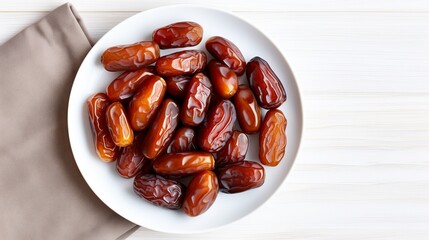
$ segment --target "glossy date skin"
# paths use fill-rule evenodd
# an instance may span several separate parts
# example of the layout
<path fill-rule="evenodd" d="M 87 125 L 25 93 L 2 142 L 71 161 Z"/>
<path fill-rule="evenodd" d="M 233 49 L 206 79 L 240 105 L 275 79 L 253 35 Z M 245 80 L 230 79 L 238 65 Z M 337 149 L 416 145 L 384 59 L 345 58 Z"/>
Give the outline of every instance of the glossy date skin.
<path fill-rule="evenodd" d="M 177 22 L 163 27 L 158 29 L 153 32 L 153 40 L 158 43 L 161 49 L 175 48 L 182 47 L 188 47 L 197 45 L 201 42 L 203 35 L 203 28 L 198 23 L 192 22 L 186 21 L 188 22 Z"/>
<path fill-rule="evenodd" d="M 214 172 L 210 171 L 202 171 L 193 178 L 190 182 L 184 198 L 183 206 L 182 207 L 185 213 L 190 216 L 193 217 L 197 216 L 207 211 L 213 204 L 216 199 L 218 194 L 219 188 L 218 180 Z"/>
<path fill-rule="evenodd" d="M 284 155 L 287 142 L 286 133 L 287 121 L 285 117 L 281 111 L 277 109 L 270 109 L 266 114 L 263 122 L 261 126 L 260 134 L 259 139 L 259 158 L 262 164 L 269 166 L 277 166 L 281 161 Z"/>
<path fill-rule="evenodd" d="M 184 102 L 181 109 L 181 120 L 183 124 L 190 126 L 196 126 L 200 124 L 204 119 L 209 106 L 210 99 L 212 91 L 212 85 L 209 79 L 202 73 L 198 73 L 192 78 L 189 84 L 187 92 L 185 96 Z"/>
<path fill-rule="evenodd" d="M 218 60 L 222 62 L 231 69 L 239 76 L 240 76 L 245 72 L 246 62 L 243 55 L 236 45 L 227 39 L 219 36 L 214 36 L 207 40 L 205 45 L 208 52 L 212 55 Z"/>
<path fill-rule="evenodd" d="M 159 109 L 157 115 L 154 120 L 152 124 L 148 129 L 144 141 L 142 150 L 145 157 L 149 159 L 153 159 L 157 157 L 166 150 L 170 143 L 172 139 L 175 130 L 178 124 L 179 120 L 179 108 L 177 104 L 171 99 L 165 99 Z"/>
<path fill-rule="evenodd" d="M 240 85 L 233 99 L 234 105 L 236 109 L 237 117 L 240 126 L 243 132 L 248 134 L 252 134 L 258 132 L 261 122 L 261 111 L 256 99 L 252 91 L 248 86 L 244 85 Z"/>
<path fill-rule="evenodd" d="M 105 50 L 101 57 L 101 61 L 107 71 L 127 71 L 136 70 L 143 67 L 147 66 L 153 63 L 159 59 L 160 55 L 160 51 L 159 47 L 157 43 L 152 41 L 144 41 L 128 45 L 115 46 Z"/>
<path fill-rule="evenodd" d="M 136 93 L 131 100 L 129 104 L 128 112 L 129 120 L 131 126 L 135 131 L 139 131 L 145 129 L 151 122 L 155 115 L 157 109 L 161 103 L 164 97 L 166 90 L 166 83 L 161 77 L 154 75 L 146 79 L 145 82 Z"/>
<path fill-rule="evenodd" d="M 183 100 L 185 98 L 187 91 L 188 85 L 192 78 L 192 76 L 180 75 L 181 76 L 166 77 L 165 79 L 167 86 L 167 93 L 171 96 L 179 100 Z"/>
<path fill-rule="evenodd" d="M 229 139 L 227 143 L 220 151 L 216 153 L 216 167 L 218 167 L 237 162 L 239 162 L 244 160 L 248 149 L 249 141 L 247 135 L 243 133 L 238 131 L 234 131 Z"/>
<path fill-rule="evenodd" d="M 217 104 L 210 108 L 207 114 L 206 120 L 202 124 L 199 129 L 198 142 L 199 147 L 203 150 L 209 152 L 216 152 L 225 146 L 227 142 L 232 134 L 232 130 L 234 123 L 236 120 L 236 115 L 234 105 L 228 100 L 222 100 Z"/>
<path fill-rule="evenodd" d="M 131 98 L 141 85 L 145 79 L 146 79 L 150 76 L 154 75 L 155 71 L 154 67 L 149 66 L 135 71 L 128 71 L 123 73 L 111 82 L 106 89 L 107 95 L 110 101 L 114 102 L 115 101 L 122 101 Z"/>
<path fill-rule="evenodd" d="M 185 192 L 185 187 L 180 183 L 176 181 L 163 178 L 162 176 L 151 174 L 146 174 L 142 175 L 138 175 L 134 180 L 134 192 L 141 197 L 149 201 L 153 204 L 167 208 L 172 209 L 179 209 L 182 205 Z"/>
<path fill-rule="evenodd" d="M 195 50 L 185 50 L 179 52 L 173 53 L 159 58 L 155 65 L 157 73 L 162 76 L 168 76 L 191 75 L 204 70 L 207 63 L 207 57 L 205 53 L 201 51 Z"/>
<path fill-rule="evenodd" d="M 143 134 L 135 134 L 134 140 L 132 145 L 125 147 L 121 148 L 121 154 L 117 160 L 116 165 L 117 171 L 119 175 L 125 178 L 130 178 L 135 176 L 142 169 L 145 164 L 145 162 L 150 160 L 145 159 L 142 151 L 141 147 L 143 143 Z"/>
<path fill-rule="evenodd" d="M 255 57 L 249 61 L 246 67 L 246 74 L 251 88 L 260 106 L 267 109 L 272 109 L 278 107 L 286 101 L 287 97 L 286 92 L 280 80 L 274 72 L 266 61 L 259 57 Z"/>
<path fill-rule="evenodd" d="M 107 124 L 106 115 L 106 111 L 110 103 L 108 99 L 106 94 L 102 93 L 97 93 L 92 96 L 87 100 L 87 104 L 89 117 L 91 128 L 93 135 L 94 144 L 96 152 L 100 159 L 105 162 L 111 162 L 117 159 L 119 155 L 119 148 L 113 141 L 110 135 L 109 130 Z"/>
<path fill-rule="evenodd" d="M 175 131 L 173 138 L 167 151 L 169 153 L 188 152 L 197 150 L 196 149 L 196 139 L 195 132 L 192 128 L 188 127 L 181 127 Z"/>
<path fill-rule="evenodd" d="M 262 186 L 265 180 L 265 171 L 262 165 L 256 162 L 248 161 L 243 161 L 241 162 L 233 163 L 217 169 L 216 173 L 217 173 L 219 183 L 220 191 L 228 193 L 237 193 L 245 191 Z"/>
<path fill-rule="evenodd" d="M 132 144 L 134 139 L 134 133 L 129 124 L 127 118 L 123 105 L 119 102 L 114 102 L 107 108 L 106 115 L 107 123 L 109 130 L 111 136 L 113 141 L 116 145 L 120 147 L 124 147 L 128 146 Z"/>
<path fill-rule="evenodd" d="M 229 99 L 236 93 L 238 86 L 238 78 L 234 71 L 233 71 L 224 64 L 217 61 L 213 59 L 209 62 L 208 66 L 208 70 L 211 82 L 213 83 L 214 88 L 218 95 L 225 99 Z"/>
<path fill-rule="evenodd" d="M 204 152 L 184 152 L 180 153 L 172 153 L 166 154 L 156 159 L 153 164 L 153 168 L 156 173 L 163 175 L 183 176 L 196 173 L 205 170 L 213 170 L 215 165 L 215 161 L 211 153 Z"/>

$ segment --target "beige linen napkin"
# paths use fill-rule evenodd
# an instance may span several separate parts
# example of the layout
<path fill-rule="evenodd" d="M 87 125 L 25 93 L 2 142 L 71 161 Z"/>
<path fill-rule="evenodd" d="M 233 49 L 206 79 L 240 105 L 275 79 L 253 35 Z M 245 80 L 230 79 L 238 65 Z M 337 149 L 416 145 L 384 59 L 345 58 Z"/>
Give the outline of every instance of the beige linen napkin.
<path fill-rule="evenodd" d="M 74 77 L 83 59 L 91 47 L 91 43 L 79 17 L 70 4 L 65 4 L 56 9 L 38 22 L 25 29 L 0 47 L 0 239 L 115 239 L 135 226 L 116 214 L 100 201 L 86 184 L 75 163 L 69 145 L 66 119 L 68 98 Z"/>

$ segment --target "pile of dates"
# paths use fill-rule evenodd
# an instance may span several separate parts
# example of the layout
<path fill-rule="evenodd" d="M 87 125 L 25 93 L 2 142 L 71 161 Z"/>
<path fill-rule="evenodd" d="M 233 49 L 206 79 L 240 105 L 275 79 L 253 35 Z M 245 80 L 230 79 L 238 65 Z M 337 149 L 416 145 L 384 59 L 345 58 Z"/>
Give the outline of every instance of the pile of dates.
<path fill-rule="evenodd" d="M 215 35 L 205 42 L 205 47 L 214 59 L 209 61 L 205 52 L 197 50 L 184 50 L 160 57 L 160 49 L 179 48 L 197 46 L 203 39 L 203 29 L 199 24 L 192 22 L 177 22 L 154 31 L 152 41 L 144 41 L 132 44 L 108 48 L 101 56 L 101 62 L 107 71 L 124 71 L 106 87 L 106 93 L 98 93 L 90 97 L 87 102 L 96 151 L 100 159 L 106 162 L 116 161 L 117 171 L 124 178 L 134 178 L 134 190 L 136 194 L 156 205 L 172 209 L 182 208 L 188 216 L 197 216 L 208 210 L 214 202 L 219 192 L 236 193 L 259 187 L 264 184 L 265 174 L 263 165 L 270 166 L 277 166 L 285 154 L 287 121 L 281 110 L 275 109 L 286 101 L 286 92 L 281 82 L 266 61 L 256 56 L 247 63 L 237 46 L 227 39 Z M 259 134 L 259 162 L 245 160 L 249 142 L 247 134 Z M 238 77 L 245 73 L 249 84 L 240 85 Z M 262 121 L 261 107 L 268 110 Z M 237 119 L 240 130 L 233 129 Z M 189 179 L 185 186 L 183 179 Z"/>

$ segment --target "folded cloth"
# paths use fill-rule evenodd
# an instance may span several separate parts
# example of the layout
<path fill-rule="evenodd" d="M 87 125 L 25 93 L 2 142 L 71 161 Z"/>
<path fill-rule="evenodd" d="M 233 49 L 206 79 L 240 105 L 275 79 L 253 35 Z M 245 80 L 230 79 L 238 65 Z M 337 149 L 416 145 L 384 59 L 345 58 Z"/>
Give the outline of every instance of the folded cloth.
<path fill-rule="evenodd" d="M 92 46 L 79 16 L 70 4 L 64 4 L 2 45 L 0 47 L 0 198 L 0 239 L 116 239 L 135 226 L 112 211 L 98 199 L 85 182 L 74 161 L 69 144 L 66 119 L 68 99 L 74 77 L 83 59 Z"/>

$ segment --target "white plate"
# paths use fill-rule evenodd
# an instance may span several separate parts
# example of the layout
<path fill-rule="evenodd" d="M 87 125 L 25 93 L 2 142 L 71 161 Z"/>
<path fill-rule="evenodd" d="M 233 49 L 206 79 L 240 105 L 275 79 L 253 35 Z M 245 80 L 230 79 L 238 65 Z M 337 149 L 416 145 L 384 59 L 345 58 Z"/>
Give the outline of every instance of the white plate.
<path fill-rule="evenodd" d="M 97 196 L 109 207 L 117 213 L 135 224 L 157 231 L 173 233 L 193 233 L 211 230 L 233 222 L 249 214 L 269 199 L 284 181 L 296 157 L 301 140 L 303 125 L 302 107 L 298 87 L 293 75 L 285 59 L 277 47 L 262 33 L 249 23 L 228 12 L 199 6 L 181 5 L 175 5 L 148 10 L 132 16 L 119 24 L 103 36 L 90 51 L 81 65 L 73 85 L 69 100 L 68 119 L 68 128 L 70 141 L 75 160 L 85 180 Z M 116 172 L 115 163 L 107 164 L 98 159 L 94 149 L 87 111 L 86 101 L 89 96 L 97 92 L 104 92 L 106 87 L 118 74 L 105 71 L 100 62 L 100 56 L 105 49 L 114 45 L 127 44 L 150 39 L 153 30 L 177 21 L 196 21 L 204 27 L 204 40 L 194 48 L 204 50 L 204 43 L 210 37 L 216 35 L 222 36 L 232 41 L 239 47 L 247 61 L 255 56 L 259 56 L 268 61 L 273 69 L 282 81 L 287 92 L 288 99 L 280 108 L 285 114 L 288 120 L 287 133 L 288 142 L 286 156 L 277 167 L 266 167 L 266 177 L 265 184 L 260 188 L 237 194 L 229 194 L 219 193 L 218 198 L 210 209 L 200 216 L 193 218 L 187 216 L 181 211 L 170 210 L 155 206 L 138 197 L 133 191 L 133 179 L 122 179 Z M 250 144 L 247 160 L 258 160 L 258 140 L 256 135 L 250 137 Z M 162 55 L 179 50 L 162 50 Z M 245 76 L 239 80 L 245 82 Z"/>

